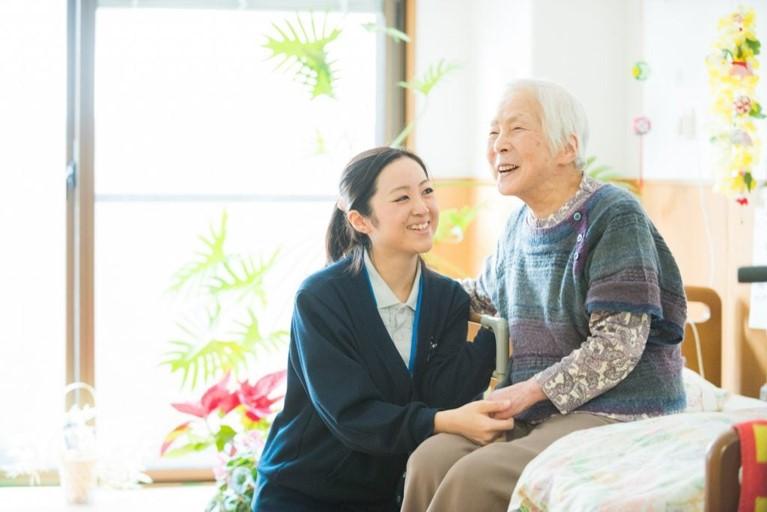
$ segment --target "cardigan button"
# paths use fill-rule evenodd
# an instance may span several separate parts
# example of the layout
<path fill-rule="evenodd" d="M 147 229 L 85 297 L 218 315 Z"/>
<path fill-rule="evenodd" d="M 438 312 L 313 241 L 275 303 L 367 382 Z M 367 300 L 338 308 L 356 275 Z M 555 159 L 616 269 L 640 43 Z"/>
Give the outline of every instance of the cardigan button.
<path fill-rule="evenodd" d="M 581 220 L 582 216 L 581 212 L 576 212 L 573 214 L 573 218 L 576 222 Z"/>
<path fill-rule="evenodd" d="M 577 242 L 582 242 L 584 238 L 584 235 L 581 233 L 580 232 L 577 236 Z"/>

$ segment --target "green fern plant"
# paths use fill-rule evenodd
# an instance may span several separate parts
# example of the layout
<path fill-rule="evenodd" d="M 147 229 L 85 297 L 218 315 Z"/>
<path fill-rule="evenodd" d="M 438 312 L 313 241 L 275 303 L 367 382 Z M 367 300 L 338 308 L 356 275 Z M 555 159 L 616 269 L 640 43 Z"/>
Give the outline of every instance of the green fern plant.
<path fill-rule="evenodd" d="M 435 244 L 442 243 L 459 243 L 463 240 L 466 231 L 475 218 L 478 212 L 478 207 L 465 206 L 461 208 L 451 208 L 440 211 L 440 218 L 438 228 L 434 236 L 433 240 Z"/>
<path fill-rule="evenodd" d="M 261 331 L 254 307 L 266 305 L 266 293 L 264 287 L 264 278 L 276 261 L 277 250 L 268 259 L 257 259 L 226 251 L 228 214 L 223 212 L 217 227 L 211 226 L 209 234 L 198 236 L 202 246 L 193 261 L 185 265 L 173 276 L 170 291 L 179 294 L 184 292 L 202 304 L 204 311 L 199 311 L 189 319 L 176 323 L 183 336 L 169 341 L 170 346 L 161 364 L 167 365 L 172 373 L 181 373 L 181 387 L 188 385 L 192 389 L 228 371 L 238 376 L 245 369 L 249 360 L 255 357 L 260 350 L 277 348 L 284 343 L 288 333 L 279 330 L 265 334 Z"/>
<path fill-rule="evenodd" d="M 582 170 L 588 176 L 592 178 L 606 183 L 610 183 L 625 189 L 635 195 L 639 192 L 637 187 L 634 182 L 626 180 L 610 167 L 596 162 L 596 156 L 588 156 Z"/>
<path fill-rule="evenodd" d="M 282 58 L 276 68 L 295 69 L 294 78 L 309 87 L 312 99 L 322 95 L 334 97 L 335 74 L 328 56 L 327 45 L 336 39 L 341 33 L 341 29 L 336 27 L 328 32 L 327 27 L 327 13 L 318 33 L 315 17 L 311 14 L 309 20 L 310 30 L 307 30 L 300 16 L 296 14 L 296 21 L 295 25 L 288 20 L 284 20 L 282 28 L 276 24 L 272 24 L 278 35 L 268 37 L 264 47 L 272 51 L 270 58 Z"/>
<path fill-rule="evenodd" d="M 398 85 L 422 95 L 424 99 L 423 105 L 419 112 L 395 138 L 390 145 L 392 148 L 399 148 L 414 128 L 417 122 L 428 108 L 428 98 L 433 89 L 449 74 L 460 67 L 456 64 L 446 62 L 443 58 L 437 62 L 430 65 L 421 78 L 417 78 L 410 81 L 401 81 Z"/>

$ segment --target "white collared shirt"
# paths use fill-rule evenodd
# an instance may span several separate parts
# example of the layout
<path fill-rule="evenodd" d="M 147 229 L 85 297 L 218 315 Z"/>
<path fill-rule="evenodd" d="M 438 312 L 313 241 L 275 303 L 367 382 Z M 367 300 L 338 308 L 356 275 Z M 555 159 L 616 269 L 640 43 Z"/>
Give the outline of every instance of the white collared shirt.
<path fill-rule="evenodd" d="M 421 272 L 421 266 L 419 261 L 415 278 L 407 301 L 402 303 L 376 270 L 366 250 L 364 256 L 364 264 L 369 277 L 379 314 L 396 348 L 403 360 L 405 365 L 409 367 L 412 336 L 413 321 L 417 305 Z"/>

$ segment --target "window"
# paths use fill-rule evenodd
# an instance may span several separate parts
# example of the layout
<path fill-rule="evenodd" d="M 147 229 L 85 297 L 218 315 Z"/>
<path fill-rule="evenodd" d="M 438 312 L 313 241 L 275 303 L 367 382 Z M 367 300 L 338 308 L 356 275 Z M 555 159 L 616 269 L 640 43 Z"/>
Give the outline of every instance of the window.
<path fill-rule="evenodd" d="M 213 328 L 205 324 L 206 303 L 168 292 L 174 273 L 204 248 L 196 236 L 209 234 L 209 226 L 217 227 L 225 211 L 228 250 L 253 255 L 257 262 L 279 252 L 266 277 L 267 305 L 254 310 L 262 333 L 288 329 L 293 294 L 303 277 L 322 266 L 324 229 L 331 211 L 340 170 L 351 154 L 376 144 L 377 114 L 377 38 L 362 26 L 382 23 L 377 12 L 313 14 L 305 11 L 110 8 L 97 10 L 95 48 L 95 368 L 99 399 L 99 434 L 116 452 L 142 453 L 154 468 L 210 462 L 210 453 L 182 458 L 158 458 L 159 442 L 171 428 L 189 418 L 170 408 L 170 402 L 198 398 L 204 389 L 199 381 L 196 391 L 180 393 L 181 374 L 159 364 L 175 339 L 202 345 L 207 338 L 235 336 L 230 330 L 247 321 L 247 310 L 222 312 L 222 320 Z M 289 34 L 288 23 L 297 31 L 314 25 L 320 38 L 340 26 L 343 32 L 327 51 L 337 60 L 334 98 L 323 95 L 312 98 L 309 86 L 294 79 L 294 70 L 278 71 L 265 44 L 267 36 L 280 37 L 273 24 Z M 260 350 L 257 365 L 248 367 L 251 378 L 285 367 L 285 343 L 282 350 Z"/>
<path fill-rule="evenodd" d="M 160 459 L 162 437 L 188 417 L 170 408 L 170 403 L 198 399 L 207 384 L 200 374 L 194 391 L 163 363 L 174 340 L 203 342 L 211 336 L 226 335 L 249 318 L 240 311 L 225 325 L 210 326 L 210 305 L 186 288 L 170 291 L 179 270 L 205 248 L 199 237 L 218 236 L 225 218 L 227 251 L 272 263 L 262 282 L 268 301 L 253 308 L 262 333 L 288 329 L 293 295 L 301 279 L 324 264 L 324 234 L 335 200 L 338 175 L 349 158 L 360 150 L 390 142 L 401 125 L 403 102 L 395 85 L 403 73 L 402 51 L 377 28 L 394 25 L 400 2 L 379 0 L 336 2 L 300 0 L 277 2 L 206 0 L 82 0 L 69 2 L 70 73 L 70 131 L 66 133 L 65 6 L 36 10 L 20 0 L 12 2 L 24 20 L 5 17 L 24 51 L 0 51 L 1 56 L 40 66 L 37 88 L 18 87 L 21 100 L 0 106 L 36 104 L 35 117 L 18 107 L 11 111 L 10 134 L 23 122 L 40 130 L 32 148 L 16 147 L 17 168 L 30 167 L 12 176 L 14 202 L 2 204 L 0 223 L 5 233 L 34 234 L 21 250 L 0 255 L 5 281 L 14 283 L 13 294 L 2 294 L 3 307 L 17 323 L 0 335 L 1 385 L 46 395 L 38 400 L 60 415 L 64 380 L 95 381 L 99 444 L 105 457 L 179 477 L 181 469 L 208 468 L 212 452 Z M 326 46 L 333 76 L 331 96 L 298 79 L 308 71 L 271 54 L 266 42 L 295 32 L 321 38 L 332 34 Z M 279 349 L 258 351 L 258 360 L 240 378 L 253 378 L 286 366 L 287 339 Z M 63 183 L 66 139 L 76 174 L 68 210 L 72 218 L 69 250 L 66 246 Z M 42 387 L 30 382 L 28 361 L 35 361 L 34 374 L 52 375 Z M 66 306 L 66 250 L 69 254 L 70 304 Z M 27 35 L 41 33 L 41 18 L 50 25 L 45 41 Z M 0 444 L 0 464 L 12 458 L 11 447 Z M 29 397 L 20 392 L 13 403 L 22 411 Z M 16 373 L 6 361 L 24 361 Z M 36 52 L 47 54 L 48 62 L 29 55 Z M 0 440 L 10 439 L 2 424 Z M 43 420 L 29 416 L 29 425 Z M 66 331 L 70 349 L 64 353 Z"/>

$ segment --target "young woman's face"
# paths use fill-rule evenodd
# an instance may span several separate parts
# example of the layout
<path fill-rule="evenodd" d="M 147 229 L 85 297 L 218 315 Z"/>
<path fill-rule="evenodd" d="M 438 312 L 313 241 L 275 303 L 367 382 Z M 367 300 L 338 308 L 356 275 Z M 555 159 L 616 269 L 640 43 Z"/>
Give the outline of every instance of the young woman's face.
<path fill-rule="evenodd" d="M 429 251 L 432 246 L 432 239 L 438 224 L 439 212 L 431 182 L 419 164 L 410 158 L 402 157 L 388 164 L 379 174 L 376 184 L 376 192 L 370 200 L 371 216 L 364 219 L 374 252 L 417 254 Z"/>

